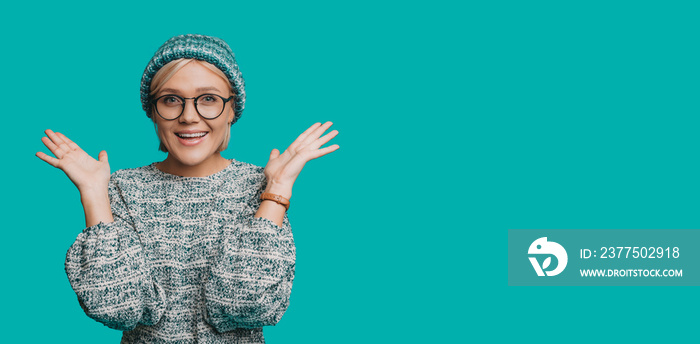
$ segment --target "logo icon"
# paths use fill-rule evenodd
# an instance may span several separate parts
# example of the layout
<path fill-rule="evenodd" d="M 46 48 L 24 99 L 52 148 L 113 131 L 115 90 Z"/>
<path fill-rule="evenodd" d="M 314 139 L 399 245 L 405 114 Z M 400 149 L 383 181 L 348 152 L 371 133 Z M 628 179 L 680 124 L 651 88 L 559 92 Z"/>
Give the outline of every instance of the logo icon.
<path fill-rule="evenodd" d="M 547 237 L 543 237 L 534 241 L 529 247 L 528 254 L 533 255 L 554 255 L 557 260 L 557 265 L 555 269 L 547 271 L 543 271 L 551 265 L 551 256 L 546 258 L 543 262 L 541 267 L 536 257 L 528 257 L 538 276 L 555 276 L 561 273 L 566 267 L 568 260 L 568 256 L 565 249 L 560 244 L 551 241 L 547 241 Z"/>

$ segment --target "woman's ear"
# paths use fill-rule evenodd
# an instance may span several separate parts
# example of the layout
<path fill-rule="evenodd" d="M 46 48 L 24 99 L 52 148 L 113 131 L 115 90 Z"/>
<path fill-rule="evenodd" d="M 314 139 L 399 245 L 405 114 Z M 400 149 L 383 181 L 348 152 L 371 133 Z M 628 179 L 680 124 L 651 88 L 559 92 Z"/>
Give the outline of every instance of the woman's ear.
<path fill-rule="evenodd" d="M 234 108 L 231 108 L 227 121 L 229 125 L 231 125 L 235 117 L 235 113 L 233 109 Z"/>

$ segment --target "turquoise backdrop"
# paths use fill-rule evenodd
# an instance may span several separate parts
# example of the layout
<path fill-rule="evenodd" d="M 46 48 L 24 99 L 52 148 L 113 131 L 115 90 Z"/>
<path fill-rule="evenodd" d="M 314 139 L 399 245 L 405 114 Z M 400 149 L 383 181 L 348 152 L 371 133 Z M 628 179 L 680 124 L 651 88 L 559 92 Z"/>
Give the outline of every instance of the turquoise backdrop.
<path fill-rule="evenodd" d="M 297 244 L 297 272 L 289 309 L 277 326 L 264 329 L 268 343 L 389 343 L 572 342 L 696 342 L 697 287 L 508 287 L 507 282 L 507 228 L 700 228 L 699 125 L 700 84 L 699 5 L 693 2 L 613 1 L 354 1 L 276 2 L 203 1 L 195 2 L 10 2 L 0 10 L 1 86 L 3 218 L 1 342 L 8 343 L 118 343 L 121 334 L 84 316 L 62 267 L 66 251 L 85 225 L 78 193 L 64 174 L 33 156 L 44 148 L 40 140 L 46 128 L 65 133 L 92 155 L 107 149 L 112 170 L 142 166 L 161 159 L 153 127 L 140 108 L 139 77 L 153 53 L 168 37 L 189 32 L 220 36 L 233 47 L 247 83 L 247 110 L 233 127 L 231 143 L 224 156 L 263 166 L 272 148 L 284 149 L 306 127 L 317 121 L 333 120 L 340 150 L 308 164 L 296 183 L 289 215 Z"/>

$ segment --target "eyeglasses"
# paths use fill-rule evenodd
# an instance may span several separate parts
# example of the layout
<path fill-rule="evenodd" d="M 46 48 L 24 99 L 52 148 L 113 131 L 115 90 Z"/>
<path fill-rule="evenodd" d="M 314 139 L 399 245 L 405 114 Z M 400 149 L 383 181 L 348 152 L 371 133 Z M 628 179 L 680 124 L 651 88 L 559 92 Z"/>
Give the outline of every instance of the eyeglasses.
<path fill-rule="evenodd" d="M 195 97 L 186 98 L 172 94 L 167 94 L 154 99 L 156 111 L 160 117 L 166 120 L 174 120 L 180 117 L 184 111 L 186 103 L 185 99 L 194 99 L 194 105 L 197 112 L 203 118 L 211 120 L 217 118 L 223 113 L 226 103 L 235 97 L 224 98 L 215 94 L 205 94 Z"/>

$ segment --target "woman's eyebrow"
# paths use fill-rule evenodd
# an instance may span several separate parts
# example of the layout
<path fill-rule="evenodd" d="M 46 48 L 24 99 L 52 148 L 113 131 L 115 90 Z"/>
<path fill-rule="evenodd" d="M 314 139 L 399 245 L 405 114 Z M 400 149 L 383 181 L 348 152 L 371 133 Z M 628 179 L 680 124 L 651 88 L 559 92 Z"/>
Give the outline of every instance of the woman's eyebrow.
<path fill-rule="evenodd" d="M 196 92 L 200 92 L 213 91 L 221 92 L 218 88 L 211 86 L 209 87 L 201 87 L 196 89 Z M 180 92 L 180 90 L 178 90 L 170 88 L 163 88 L 165 89 L 161 89 L 159 93 L 176 93 L 176 94 Z"/>

